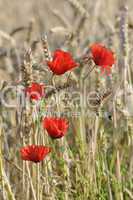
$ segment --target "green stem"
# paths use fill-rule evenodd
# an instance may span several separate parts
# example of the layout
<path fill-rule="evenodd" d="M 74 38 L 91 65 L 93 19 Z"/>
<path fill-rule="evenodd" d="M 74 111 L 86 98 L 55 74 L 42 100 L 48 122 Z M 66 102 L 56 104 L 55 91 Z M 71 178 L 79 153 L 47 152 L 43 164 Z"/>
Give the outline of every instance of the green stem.
<path fill-rule="evenodd" d="M 29 167 L 28 163 L 26 163 L 27 170 L 30 181 L 31 188 L 34 200 L 37 200 L 35 191 L 32 180 Z"/>

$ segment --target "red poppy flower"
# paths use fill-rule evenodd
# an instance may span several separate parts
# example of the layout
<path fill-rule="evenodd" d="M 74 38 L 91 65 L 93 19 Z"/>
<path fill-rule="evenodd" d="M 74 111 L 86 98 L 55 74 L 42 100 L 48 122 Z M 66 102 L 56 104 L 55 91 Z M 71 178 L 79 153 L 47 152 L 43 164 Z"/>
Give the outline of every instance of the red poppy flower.
<path fill-rule="evenodd" d="M 42 161 L 45 157 L 51 150 L 51 148 L 40 145 L 41 146 L 33 145 L 28 145 L 30 146 L 22 147 L 20 150 L 22 160 L 24 160 L 31 161 L 36 163 Z"/>
<path fill-rule="evenodd" d="M 74 61 L 71 54 L 68 52 L 66 52 L 61 50 L 57 50 L 54 52 L 53 59 L 52 61 L 48 61 L 47 63 L 52 72 L 57 75 L 61 75 L 70 70 L 78 66 L 79 64 Z"/>
<path fill-rule="evenodd" d="M 32 86 L 30 86 L 25 89 L 26 95 L 27 95 L 31 98 L 29 99 L 36 100 L 40 100 L 42 96 L 43 98 L 44 94 L 44 84 L 41 84 L 33 82 L 31 85 Z"/>
<path fill-rule="evenodd" d="M 106 70 L 107 73 L 110 73 L 110 70 L 112 66 L 115 62 L 115 60 L 114 53 L 110 50 L 108 49 L 104 46 L 100 44 L 94 44 L 90 47 L 91 51 L 93 60 L 95 63 L 97 65 L 101 67 L 101 71 L 104 72 Z"/>
<path fill-rule="evenodd" d="M 50 137 L 54 139 L 63 137 L 66 133 L 68 128 L 68 121 L 66 119 L 62 118 L 52 118 L 54 117 L 47 118 L 47 117 L 43 119 L 43 126 L 47 131 Z"/>

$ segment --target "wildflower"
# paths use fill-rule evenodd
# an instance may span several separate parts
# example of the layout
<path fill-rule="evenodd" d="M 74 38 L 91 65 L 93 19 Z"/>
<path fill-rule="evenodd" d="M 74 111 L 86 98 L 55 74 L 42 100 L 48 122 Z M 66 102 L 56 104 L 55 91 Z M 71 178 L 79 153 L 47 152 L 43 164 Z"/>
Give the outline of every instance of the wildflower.
<path fill-rule="evenodd" d="M 41 146 L 35 145 L 30 145 L 28 146 L 22 147 L 20 150 L 22 160 L 24 160 L 31 161 L 36 163 L 42 161 L 51 150 L 51 148 L 40 145 Z"/>
<path fill-rule="evenodd" d="M 63 137 L 66 133 L 68 128 L 68 121 L 66 119 L 62 118 L 56 118 L 52 117 L 48 118 L 47 117 L 43 119 L 43 126 L 47 131 L 50 137 L 54 139 Z"/>
<path fill-rule="evenodd" d="M 61 75 L 70 70 L 78 66 L 79 64 L 74 61 L 71 54 L 68 52 L 66 52 L 61 50 L 57 50 L 54 52 L 53 59 L 52 61 L 48 61 L 47 63 L 52 72 L 57 75 Z"/>
<path fill-rule="evenodd" d="M 25 89 L 26 95 L 30 97 L 30 99 L 35 100 L 40 100 L 44 95 L 44 84 L 41 84 L 33 82 L 31 85 L 32 86 L 30 86 Z"/>
<path fill-rule="evenodd" d="M 112 66 L 115 62 L 115 60 L 114 53 L 110 50 L 101 44 L 94 44 L 89 48 L 91 49 L 92 57 L 93 60 L 95 64 L 101 67 L 101 71 L 104 72 L 105 72 L 106 70 L 107 74 L 109 74 Z"/>

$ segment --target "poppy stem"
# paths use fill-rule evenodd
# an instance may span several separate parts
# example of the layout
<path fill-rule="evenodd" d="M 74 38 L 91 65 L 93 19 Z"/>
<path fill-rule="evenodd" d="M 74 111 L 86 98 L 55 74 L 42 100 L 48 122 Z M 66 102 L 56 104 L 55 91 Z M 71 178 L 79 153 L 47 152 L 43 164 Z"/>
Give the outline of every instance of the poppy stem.
<path fill-rule="evenodd" d="M 22 177 L 22 181 L 23 193 L 25 193 L 25 170 L 26 166 L 24 161 L 23 163 L 23 167 L 22 165 L 23 171 L 22 169 L 23 172 Z M 24 137 L 23 140 L 23 146 L 25 144 L 24 141 Z"/>
<path fill-rule="evenodd" d="M 37 199 L 40 199 L 40 166 L 41 165 L 37 164 Z"/>
<path fill-rule="evenodd" d="M 68 75 L 67 79 L 66 84 L 68 84 L 71 73 L 71 70 L 70 73 Z"/>
<path fill-rule="evenodd" d="M 30 182 L 31 188 L 33 195 L 34 200 L 37 200 L 35 191 L 32 180 L 29 167 L 28 163 L 26 163 L 27 170 Z"/>

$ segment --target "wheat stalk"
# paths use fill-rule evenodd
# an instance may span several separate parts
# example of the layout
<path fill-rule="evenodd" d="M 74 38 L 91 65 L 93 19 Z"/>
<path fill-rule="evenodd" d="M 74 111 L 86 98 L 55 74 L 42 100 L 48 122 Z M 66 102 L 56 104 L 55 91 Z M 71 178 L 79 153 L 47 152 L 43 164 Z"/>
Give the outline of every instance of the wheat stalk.
<path fill-rule="evenodd" d="M 47 39 L 47 35 L 44 35 L 44 37 L 43 35 L 41 39 L 42 43 L 42 44 L 44 55 L 46 61 L 50 61 L 52 59 L 50 50 L 49 49 L 48 40 Z"/>
<path fill-rule="evenodd" d="M 81 16 L 85 16 L 87 19 L 89 17 L 89 13 L 87 11 L 78 0 L 66 0 L 81 14 Z"/>

